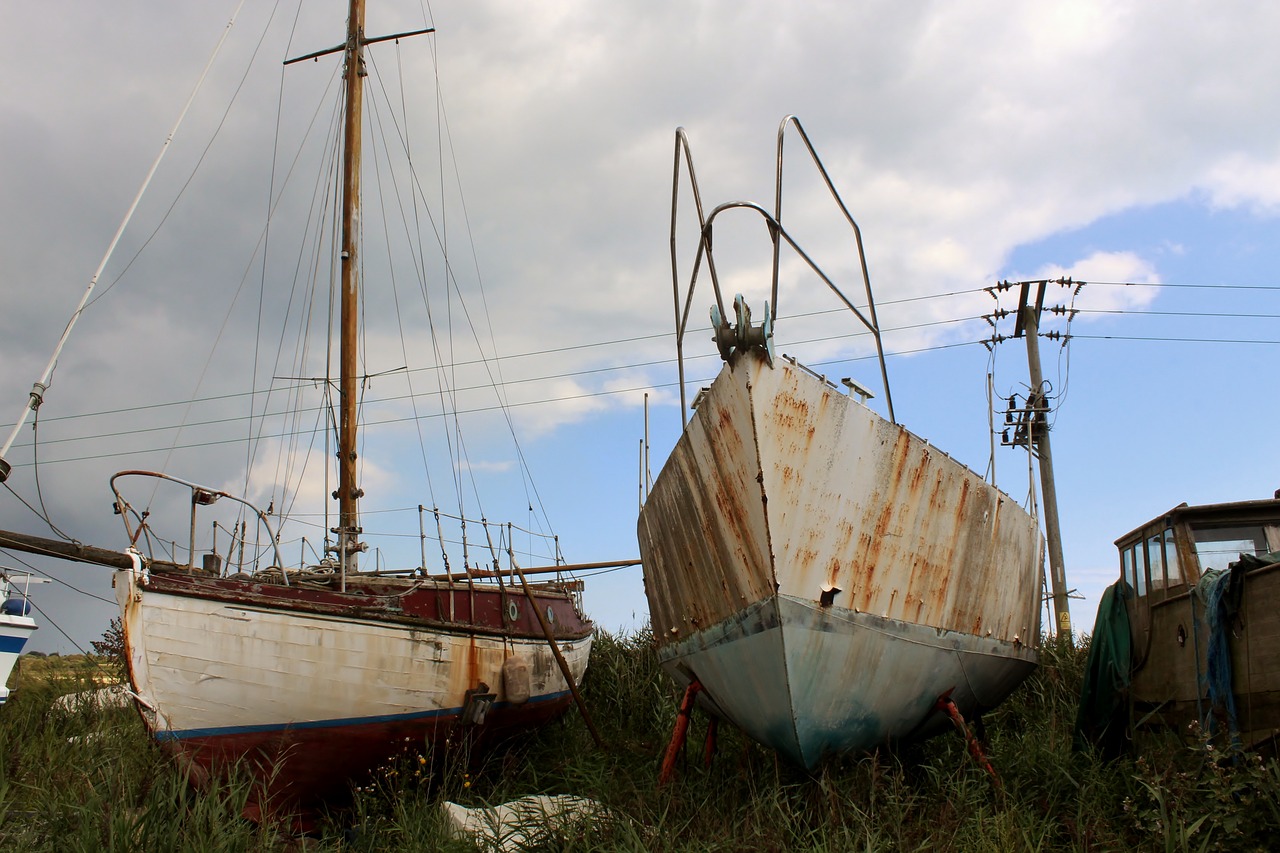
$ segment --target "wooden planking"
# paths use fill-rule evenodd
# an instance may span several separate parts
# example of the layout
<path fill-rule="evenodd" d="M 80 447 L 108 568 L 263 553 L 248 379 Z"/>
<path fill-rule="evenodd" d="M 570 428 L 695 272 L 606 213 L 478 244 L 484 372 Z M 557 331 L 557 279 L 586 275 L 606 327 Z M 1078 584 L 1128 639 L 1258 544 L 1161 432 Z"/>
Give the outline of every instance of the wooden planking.
<path fill-rule="evenodd" d="M 568 688 L 545 642 L 451 635 L 429 636 L 424 632 L 369 622 L 344 622 L 340 631 L 331 619 L 227 607 L 211 601 L 132 589 L 125 571 L 116 583 L 123 596 L 142 596 L 126 608 L 126 626 L 136 691 L 161 712 L 168 727 L 174 730 L 256 726 L 429 712 L 462 707 L 466 691 L 483 682 L 503 700 L 501 666 L 511 653 L 528 660 L 534 696 L 563 693 Z M 561 644 L 576 681 L 584 673 L 591 640 Z"/>

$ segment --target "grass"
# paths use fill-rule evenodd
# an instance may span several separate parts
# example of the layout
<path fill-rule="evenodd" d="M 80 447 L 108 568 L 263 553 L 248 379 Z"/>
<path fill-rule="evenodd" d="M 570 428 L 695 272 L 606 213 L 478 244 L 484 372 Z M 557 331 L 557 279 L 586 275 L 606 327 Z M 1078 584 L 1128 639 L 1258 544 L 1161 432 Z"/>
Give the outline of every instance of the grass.
<path fill-rule="evenodd" d="M 475 850 L 473 843 L 450 839 L 441 806 L 446 799 L 470 807 L 501 803 L 540 792 L 590 797 L 606 806 L 607 814 L 548 833 L 523 849 L 551 851 L 753 851 L 1266 850 L 1280 828 L 1280 774 L 1275 763 L 1246 753 L 1225 757 L 1200 741 L 1151 744 L 1142 759 L 1109 760 L 1070 750 L 1085 651 L 1062 643 L 1046 642 L 1039 670 L 985 721 L 989 756 L 1001 780 L 1000 786 L 969 757 L 963 738 L 949 734 L 891 751 L 830 761 L 813 774 L 791 766 L 723 724 L 716 755 L 709 769 L 700 760 L 708 718 L 695 712 L 686 752 L 671 783 L 659 789 L 656 778 L 680 699 L 659 669 L 650 636 L 644 631 L 631 635 L 598 634 L 583 694 L 609 751 L 598 751 L 576 713 L 474 766 L 458 755 L 429 755 L 412 750 L 356 792 L 352 808 L 328 816 L 311 838 L 293 839 L 279 827 L 251 825 L 238 816 L 250 788 L 247 779 L 234 779 L 209 791 L 191 791 L 175 766 L 151 743 L 135 711 L 84 707 L 66 713 L 50 707 L 55 696 L 94 687 L 105 673 L 100 658 L 24 660 L 13 697 L 0 711 L 0 849 L 35 851 Z"/>

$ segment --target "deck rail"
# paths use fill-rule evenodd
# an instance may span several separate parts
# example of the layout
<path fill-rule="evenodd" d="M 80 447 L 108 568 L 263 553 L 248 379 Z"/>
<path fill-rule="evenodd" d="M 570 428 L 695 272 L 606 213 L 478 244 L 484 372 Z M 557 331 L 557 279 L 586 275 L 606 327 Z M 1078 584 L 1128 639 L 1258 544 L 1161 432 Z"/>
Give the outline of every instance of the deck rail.
<path fill-rule="evenodd" d="M 772 213 L 754 202 L 736 201 L 720 204 L 707 214 L 703 203 L 687 134 L 683 127 L 676 128 L 674 156 L 670 244 L 682 425 L 687 425 L 688 413 L 684 359 L 684 340 L 695 290 L 704 261 L 715 297 L 712 319 L 722 357 L 727 358 L 733 346 L 726 342 L 726 333 L 735 333 L 738 341 L 764 345 L 772 356 L 771 342 L 772 328 L 777 319 L 781 248 L 784 241 L 843 303 L 874 338 L 889 419 L 896 423 L 884 354 L 882 339 L 860 231 L 797 117 L 788 114 L 780 123 L 777 140 L 774 208 Z M 798 136 L 828 191 L 850 228 L 859 261 L 862 283 L 867 303 L 865 312 L 857 307 L 816 263 L 783 226 L 783 173 L 785 140 L 791 127 Z M 765 220 L 773 246 L 771 272 L 771 300 L 767 304 L 762 328 L 749 335 L 749 314 L 740 296 L 735 303 L 736 328 L 730 325 L 712 249 L 712 232 L 716 218 L 727 210 L 753 210 Z M 687 180 L 697 214 L 700 235 L 686 290 L 682 299 L 680 269 L 677 252 L 677 236 L 682 172 L 687 172 Z"/>

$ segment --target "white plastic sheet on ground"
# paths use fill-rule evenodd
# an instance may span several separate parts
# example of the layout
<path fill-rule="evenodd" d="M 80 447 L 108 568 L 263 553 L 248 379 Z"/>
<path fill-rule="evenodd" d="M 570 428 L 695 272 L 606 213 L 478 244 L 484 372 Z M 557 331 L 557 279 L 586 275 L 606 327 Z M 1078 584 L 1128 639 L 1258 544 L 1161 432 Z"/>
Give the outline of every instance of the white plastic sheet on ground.
<path fill-rule="evenodd" d="M 485 850 L 508 852 L 522 850 L 547 834 L 592 818 L 603 816 L 605 809 L 598 803 L 590 799 L 568 795 L 537 795 L 523 798 L 493 807 L 469 808 L 447 801 L 442 806 L 450 825 L 453 838 L 472 839 Z"/>

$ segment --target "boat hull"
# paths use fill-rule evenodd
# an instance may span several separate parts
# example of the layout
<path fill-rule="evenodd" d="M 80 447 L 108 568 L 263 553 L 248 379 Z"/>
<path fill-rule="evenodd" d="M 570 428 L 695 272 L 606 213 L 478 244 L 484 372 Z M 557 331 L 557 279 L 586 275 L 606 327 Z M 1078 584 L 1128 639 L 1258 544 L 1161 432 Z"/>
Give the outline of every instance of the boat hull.
<path fill-rule="evenodd" d="M 0 614 L 0 705 L 7 700 L 10 692 L 7 686 L 7 682 L 28 639 L 38 626 L 31 617 L 19 615 Z"/>
<path fill-rule="evenodd" d="M 928 736 L 951 724 L 936 707 L 937 698 L 947 695 L 967 717 L 997 707 L 1036 666 L 1036 653 L 1032 648 L 831 607 L 779 595 L 744 609 L 733 618 L 684 640 L 665 646 L 659 655 L 664 667 L 681 687 L 697 677 L 705 707 L 799 765 L 813 768 L 827 755 L 866 750 L 884 744 Z"/>
<path fill-rule="evenodd" d="M 706 704 L 760 740 L 808 767 L 826 753 L 860 749 L 936 730 L 928 712 L 948 690 L 964 713 L 995 707 L 1031 670 L 1036 662 L 1043 546 L 1036 519 L 981 477 L 898 425 L 891 423 L 795 363 L 770 364 L 761 350 L 737 351 L 705 394 L 642 507 L 638 529 L 653 630 L 667 668 L 681 681 L 700 680 Z"/>
<path fill-rule="evenodd" d="M 154 737 L 183 763 L 198 785 L 238 765 L 262 785 L 257 802 L 279 809 L 334 801 L 397 758 L 423 756 L 449 737 L 476 747 L 537 726 L 563 712 L 571 702 L 569 687 L 545 638 L 529 631 L 530 609 L 512 594 L 505 595 L 509 623 L 483 619 L 484 607 L 451 628 L 419 616 L 401 622 L 362 603 L 362 617 L 339 612 L 342 596 L 219 578 L 165 577 L 130 568 L 116 574 L 133 692 Z M 591 644 L 590 623 L 580 620 L 566 596 L 543 595 L 539 600 L 559 625 L 557 645 L 575 682 L 584 674 Z M 442 603 L 456 594 L 473 601 L 477 599 L 463 584 L 438 590 L 427 586 L 401 598 L 409 612 L 424 595 Z"/>

